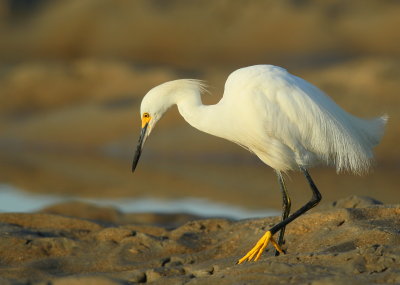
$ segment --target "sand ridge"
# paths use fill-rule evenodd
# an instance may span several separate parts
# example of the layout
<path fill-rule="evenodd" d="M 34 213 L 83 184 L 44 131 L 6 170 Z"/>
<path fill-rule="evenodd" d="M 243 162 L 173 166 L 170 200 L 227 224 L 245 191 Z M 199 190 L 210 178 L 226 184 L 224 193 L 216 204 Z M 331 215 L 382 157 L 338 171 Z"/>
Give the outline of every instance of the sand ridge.
<path fill-rule="evenodd" d="M 278 221 L 279 217 L 264 218 L 235 221 L 222 218 L 203 219 L 188 215 L 169 215 L 153 214 L 152 224 L 141 217 L 135 219 L 135 214 L 124 214 L 109 208 L 103 208 L 81 203 L 70 203 L 53 206 L 38 213 L 26 214 L 0 213 L 0 279 L 2 284 L 132 284 L 142 283 L 163 284 L 341 284 L 400 283 L 400 236 L 399 205 L 384 205 L 373 199 L 353 196 L 319 208 L 293 222 L 287 229 L 285 248 L 287 252 L 285 256 L 274 257 L 271 248 L 263 255 L 260 261 L 236 265 L 237 261 L 269 227 Z M 176 227 L 176 217 L 181 225 Z M 75 217 L 73 209 L 78 208 Z M 99 215 L 103 211 L 109 215 Z"/>

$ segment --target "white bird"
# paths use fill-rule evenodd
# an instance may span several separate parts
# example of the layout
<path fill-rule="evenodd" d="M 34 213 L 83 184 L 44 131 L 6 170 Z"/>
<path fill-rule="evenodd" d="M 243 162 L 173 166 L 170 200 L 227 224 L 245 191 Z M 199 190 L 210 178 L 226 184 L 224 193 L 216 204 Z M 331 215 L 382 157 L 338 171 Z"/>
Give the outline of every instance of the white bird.
<path fill-rule="evenodd" d="M 158 121 L 171 106 L 177 105 L 179 112 L 188 123 L 199 130 L 228 140 L 238 144 L 258 156 L 260 160 L 274 169 L 277 175 L 283 197 L 283 208 L 282 221 L 267 231 L 257 243 L 238 263 L 245 261 L 258 260 L 268 243 L 272 243 L 276 250 L 276 256 L 283 252 L 282 248 L 285 226 L 316 205 L 321 199 L 321 195 L 308 172 L 308 168 L 322 164 L 335 166 L 338 172 L 347 170 L 357 174 L 365 173 L 370 167 L 373 155 L 372 148 L 378 144 L 382 136 L 387 119 L 387 115 L 367 120 L 358 118 L 341 109 L 336 103 L 316 87 L 304 80 L 291 74 L 282 68 L 270 65 L 257 65 L 239 69 L 230 74 L 226 82 L 222 99 L 216 105 L 203 105 L 201 99 L 205 86 L 201 81 L 189 79 L 170 81 L 153 88 L 143 98 L 140 109 L 142 128 L 132 167 L 132 172 L 136 168 L 144 143 Z M 305 175 L 313 194 L 309 202 L 289 216 L 291 203 L 281 174 L 291 170 L 300 170 Z M 273 239 L 273 235 L 280 231 L 278 243 Z"/>

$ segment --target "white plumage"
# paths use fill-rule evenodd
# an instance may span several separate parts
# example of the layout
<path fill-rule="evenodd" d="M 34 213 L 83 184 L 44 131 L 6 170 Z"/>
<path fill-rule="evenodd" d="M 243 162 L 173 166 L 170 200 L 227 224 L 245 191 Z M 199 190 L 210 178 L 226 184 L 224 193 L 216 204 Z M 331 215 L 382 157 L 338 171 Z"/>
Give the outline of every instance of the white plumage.
<path fill-rule="evenodd" d="M 201 93 L 206 89 L 201 81 L 191 80 L 177 80 L 165 83 L 150 90 L 143 99 L 141 106 L 142 129 L 132 167 L 133 172 L 136 167 L 145 141 L 157 122 L 168 108 L 175 104 L 186 121 L 194 127 L 207 133 L 227 139 L 240 145 L 257 155 L 263 162 L 275 169 L 282 194 L 283 208 L 282 221 L 266 232 L 256 244 L 238 263 L 254 260 L 258 260 L 269 242 L 274 245 L 277 255 L 284 252 L 281 247 L 284 242 L 285 226 L 319 203 L 322 197 L 307 169 L 318 164 L 334 165 L 338 171 L 347 170 L 360 174 L 369 169 L 373 155 L 372 149 L 380 142 L 388 116 L 367 120 L 358 118 L 341 109 L 337 104 L 316 87 L 302 79 L 288 73 L 285 69 L 269 65 L 257 65 L 236 70 L 228 77 L 222 99 L 215 105 L 202 105 Z M 313 193 L 311 200 L 289 216 L 291 208 L 290 199 L 281 173 L 289 170 L 300 170 L 306 178 Z M 273 239 L 273 235 L 280 231 L 278 243 Z"/>
<path fill-rule="evenodd" d="M 202 81 L 192 80 L 177 80 L 165 83 L 150 90 L 143 100 L 141 106 L 141 114 L 149 113 L 152 118 L 149 122 L 149 130 L 146 137 L 163 114 L 170 106 L 176 104 L 181 115 L 194 127 L 204 132 L 230 140 L 244 147 L 254 153 L 266 164 L 279 171 L 297 170 L 300 164 L 306 168 L 321 164 L 335 165 L 337 171 L 348 170 L 358 174 L 368 171 L 373 154 L 371 149 L 380 142 L 387 116 L 366 120 L 355 117 L 342 109 L 332 100 L 316 87 L 304 80 L 289 73 L 285 69 L 270 65 L 257 65 L 236 70 L 228 77 L 223 97 L 218 104 L 205 106 L 201 101 L 201 93 L 205 89 Z"/>

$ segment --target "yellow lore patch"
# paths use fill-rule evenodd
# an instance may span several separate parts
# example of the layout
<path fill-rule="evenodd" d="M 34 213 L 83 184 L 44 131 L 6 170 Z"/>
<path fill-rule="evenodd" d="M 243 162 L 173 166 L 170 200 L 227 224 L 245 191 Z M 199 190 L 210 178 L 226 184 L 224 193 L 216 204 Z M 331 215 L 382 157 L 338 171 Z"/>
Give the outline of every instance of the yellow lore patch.
<path fill-rule="evenodd" d="M 144 128 L 146 124 L 150 122 L 151 118 L 151 117 L 148 113 L 144 113 L 142 117 L 142 128 Z"/>

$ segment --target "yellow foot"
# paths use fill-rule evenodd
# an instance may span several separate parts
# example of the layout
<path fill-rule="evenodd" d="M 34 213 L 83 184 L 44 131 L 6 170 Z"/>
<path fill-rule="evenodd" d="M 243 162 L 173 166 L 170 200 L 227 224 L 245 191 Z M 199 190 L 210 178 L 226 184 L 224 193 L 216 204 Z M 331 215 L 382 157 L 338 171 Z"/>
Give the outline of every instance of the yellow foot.
<path fill-rule="evenodd" d="M 280 247 L 275 241 L 272 236 L 272 233 L 268 230 L 263 236 L 257 243 L 245 256 L 238 260 L 237 264 L 241 264 L 245 261 L 250 261 L 254 259 L 254 261 L 257 261 L 268 244 L 270 241 L 276 250 L 282 254 L 284 253 L 282 249 Z"/>

